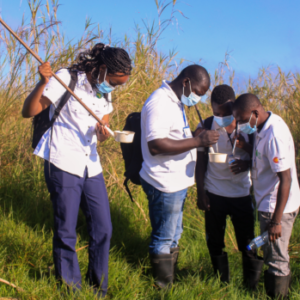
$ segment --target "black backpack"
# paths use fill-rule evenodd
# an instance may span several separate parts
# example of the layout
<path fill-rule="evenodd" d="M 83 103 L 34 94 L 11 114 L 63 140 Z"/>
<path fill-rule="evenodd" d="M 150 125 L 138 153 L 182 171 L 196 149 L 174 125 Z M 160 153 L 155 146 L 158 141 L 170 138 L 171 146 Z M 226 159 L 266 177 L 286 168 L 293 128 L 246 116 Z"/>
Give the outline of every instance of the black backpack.
<path fill-rule="evenodd" d="M 139 173 L 142 167 L 143 159 L 141 145 L 141 112 L 132 112 L 126 119 L 126 123 L 123 130 L 126 130 L 135 132 L 134 139 L 132 143 L 121 143 L 121 149 L 125 165 L 125 172 L 124 174 L 125 178 L 124 185 L 129 196 L 132 202 L 134 202 L 130 191 L 128 185 L 128 181 L 131 180 L 131 182 L 137 185 L 141 185 L 140 180 Z"/>
<path fill-rule="evenodd" d="M 33 129 L 32 148 L 35 149 L 45 132 L 51 127 L 52 127 L 55 121 L 59 115 L 61 110 L 67 102 L 69 99 L 71 95 L 67 90 L 63 95 L 57 107 L 51 120 L 50 121 L 49 116 L 50 106 L 38 114 L 39 115 L 34 116 L 32 124 L 33 124 Z M 69 85 L 69 88 L 74 92 L 75 88 L 77 81 L 77 72 L 75 71 L 71 71 L 70 73 L 71 77 L 71 81 Z"/>
<path fill-rule="evenodd" d="M 214 117 L 212 116 L 204 120 L 204 128 L 208 130 L 212 130 L 211 129 Z M 208 159 L 208 147 L 206 147 L 204 152 L 205 154 L 205 164 L 207 167 Z M 252 146 L 253 144 L 253 143 L 254 137 L 253 139 L 253 134 L 248 134 L 249 142 Z"/>

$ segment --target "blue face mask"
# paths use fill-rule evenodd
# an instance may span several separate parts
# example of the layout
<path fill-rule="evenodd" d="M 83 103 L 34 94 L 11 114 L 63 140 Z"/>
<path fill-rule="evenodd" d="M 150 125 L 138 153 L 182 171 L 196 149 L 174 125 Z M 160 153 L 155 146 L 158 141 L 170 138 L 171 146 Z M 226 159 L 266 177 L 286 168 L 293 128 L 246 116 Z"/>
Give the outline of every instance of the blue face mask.
<path fill-rule="evenodd" d="M 233 121 L 234 119 L 233 115 L 229 115 L 231 116 L 221 117 L 214 116 L 214 118 L 215 122 L 221 127 L 226 127 L 230 125 Z"/>
<path fill-rule="evenodd" d="M 99 89 L 101 93 L 108 93 L 112 92 L 115 88 L 113 87 L 105 80 L 107 72 L 107 68 L 105 71 L 104 80 L 99 86 Z M 98 82 L 99 82 L 100 73 L 99 71 Z"/>
<path fill-rule="evenodd" d="M 192 92 L 191 85 L 191 84 L 189 81 L 190 86 L 190 90 L 191 92 L 189 96 L 188 97 L 184 95 L 184 86 L 183 89 L 183 93 L 181 97 L 181 101 L 184 105 L 189 106 L 193 106 L 197 104 L 201 99 L 201 96 L 199 96 Z"/>
<path fill-rule="evenodd" d="M 252 112 L 250 117 L 249 122 L 248 122 L 244 124 L 239 124 L 238 126 L 240 131 L 241 131 L 246 134 L 252 134 L 257 131 L 257 117 L 256 119 L 256 123 L 253 128 L 251 127 L 250 122 L 250 121 L 252 117 L 253 113 Z"/>

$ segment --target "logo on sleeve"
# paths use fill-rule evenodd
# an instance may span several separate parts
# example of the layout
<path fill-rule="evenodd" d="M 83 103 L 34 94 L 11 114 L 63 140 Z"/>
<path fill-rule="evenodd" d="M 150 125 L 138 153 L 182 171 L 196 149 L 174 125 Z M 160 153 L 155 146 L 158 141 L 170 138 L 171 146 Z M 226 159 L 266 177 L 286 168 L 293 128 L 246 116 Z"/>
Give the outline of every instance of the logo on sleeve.
<path fill-rule="evenodd" d="M 278 157 L 274 157 L 273 160 L 274 163 L 279 163 L 279 158 Z"/>

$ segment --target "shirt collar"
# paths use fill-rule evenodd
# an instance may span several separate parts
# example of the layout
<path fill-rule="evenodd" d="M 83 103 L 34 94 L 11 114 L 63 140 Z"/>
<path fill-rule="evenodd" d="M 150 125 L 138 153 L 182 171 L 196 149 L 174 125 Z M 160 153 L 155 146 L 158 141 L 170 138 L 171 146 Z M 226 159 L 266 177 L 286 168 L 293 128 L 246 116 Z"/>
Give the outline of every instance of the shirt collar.
<path fill-rule="evenodd" d="M 169 85 L 170 81 L 163 80 L 161 87 L 175 103 L 181 104 L 181 102 L 176 95 L 172 89 Z"/>
<path fill-rule="evenodd" d="M 77 87 L 82 89 L 84 90 L 88 90 L 89 92 L 92 88 L 91 85 L 88 80 L 85 72 L 78 72 L 78 78 Z"/>
<path fill-rule="evenodd" d="M 257 132 L 257 136 L 260 138 L 263 138 L 265 135 L 268 129 L 271 125 L 273 121 L 273 113 L 270 111 L 267 112 L 271 114 L 270 115 L 260 132 Z"/>

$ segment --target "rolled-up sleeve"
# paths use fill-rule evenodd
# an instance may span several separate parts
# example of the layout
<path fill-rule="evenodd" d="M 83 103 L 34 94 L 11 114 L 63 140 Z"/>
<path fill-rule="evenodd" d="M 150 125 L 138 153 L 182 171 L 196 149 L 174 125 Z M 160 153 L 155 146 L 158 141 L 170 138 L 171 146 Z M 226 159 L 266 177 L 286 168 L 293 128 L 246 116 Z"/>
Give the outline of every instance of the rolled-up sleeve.
<path fill-rule="evenodd" d="M 59 101 L 63 95 L 66 91 L 66 89 L 53 77 L 51 77 L 43 92 L 43 96 L 48 98 L 54 105 L 56 108 L 59 102 Z M 66 85 L 70 85 L 71 77 L 69 71 L 66 69 L 60 69 L 56 74 Z"/>
<path fill-rule="evenodd" d="M 157 139 L 161 139 L 166 138 L 168 137 L 171 129 L 172 123 L 171 125 L 170 119 L 167 115 L 167 106 L 164 101 L 150 101 L 146 107 L 145 116 L 146 118 L 145 135 L 147 142 Z"/>

